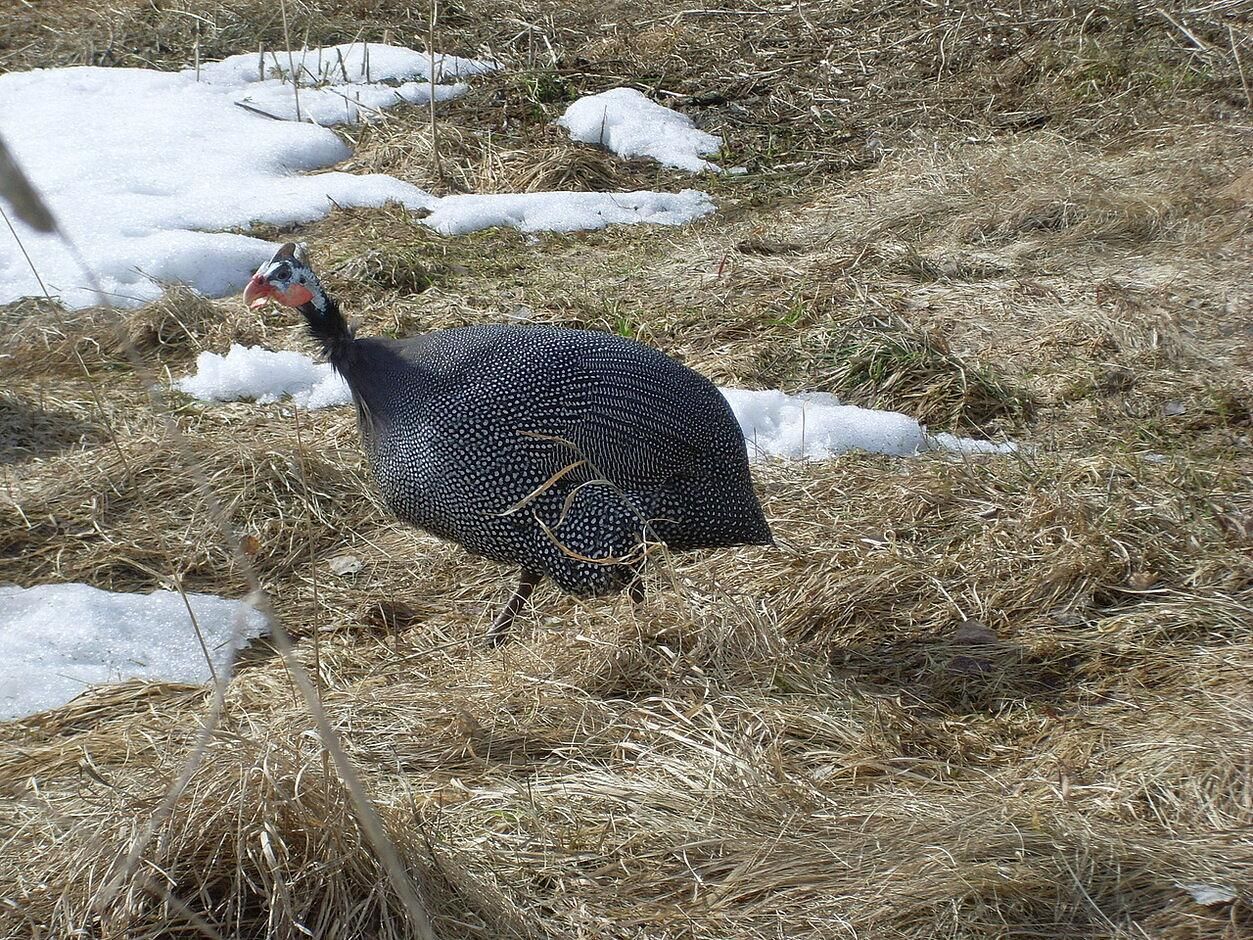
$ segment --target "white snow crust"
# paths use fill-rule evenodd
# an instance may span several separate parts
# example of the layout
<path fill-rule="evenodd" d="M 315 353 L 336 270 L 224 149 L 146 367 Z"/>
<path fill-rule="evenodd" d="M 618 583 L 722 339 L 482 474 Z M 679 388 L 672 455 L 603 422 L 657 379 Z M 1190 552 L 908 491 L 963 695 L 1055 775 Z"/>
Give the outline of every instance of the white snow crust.
<path fill-rule="evenodd" d="M 632 224 L 641 223 L 680 225 L 714 212 L 714 204 L 706 193 L 688 189 L 674 194 L 644 191 L 621 193 L 582 192 L 546 192 L 515 194 L 453 195 L 438 200 L 424 223 L 445 235 L 463 234 L 494 226 L 509 226 L 525 232 L 551 231 L 564 232 L 599 229 L 611 224 Z"/>
<path fill-rule="evenodd" d="M 222 88 L 230 100 L 248 105 L 277 119 L 296 120 L 298 96 L 291 83 L 293 70 L 299 84 L 299 111 L 301 119 L 323 125 L 369 121 L 387 108 L 400 103 L 428 103 L 433 93 L 437 102 L 459 97 L 469 89 L 466 83 L 438 84 L 448 80 L 469 77 L 495 69 L 495 63 L 442 54 L 435 55 L 435 79 L 431 80 L 431 57 L 425 52 L 377 43 L 353 43 L 288 52 L 284 50 L 242 54 L 182 71 L 183 77 Z"/>
<path fill-rule="evenodd" d="M 678 225 L 713 212 L 713 202 L 703 193 L 541 193 L 436 197 L 400 180 L 380 174 L 312 173 L 348 158 L 349 148 L 323 125 L 371 119 L 397 103 L 450 99 L 465 91 L 465 83 L 439 84 L 439 80 L 473 76 L 496 67 L 494 63 L 443 55 L 436 57 L 436 84 L 429 83 L 430 57 L 424 52 L 378 44 L 353 44 L 292 53 L 295 72 L 301 80 L 299 123 L 287 51 L 234 56 L 179 73 L 94 67 L 41 70 L 0 75 L 0 133 L 94 271 L 111 303 L 130 308 L 158 298 L 167 284 L 184 284 L 212 298 L 233 294 L 274 250 L 273 243 L 228 231 L 262 223 L 282 226 L 314 221 L 336 206 L 378 206 L 392 201 L 412 210 L 431 210 L 424 224 L 451 236 L 493 226 L 563 232 L 634 223 Z M 49 292 L 70 308 L 98 302 L 78 266 L 58 237 L 39 234 L 17 221 L 19 237 Z M 15 239 L 0 233 L 0 304 L 45 293 Z"/>
<path fill-rule="evenodd" d="M 430 53 L 381 43 L 349 43 L 302 50 L 271 50 L 260 56 L 256 53 L 244 53 L 201 65 L 198 74 L 195 67 L 184 69 L 183 73 L 204 82 L 239 87 L 270 79 L 290 81 L 293 66 L 300 85 L 319 85 L 340 82 L 347 84 L 394 82 L 413 79 L 431 82 Z M 436 53 L 434 82 L 445 81 L 450 78 L 466 78 L 492 71 L 498 67 L 494 62 Z"/>
<path fill-rule="evenodd" d="M 872 453 L 911 455 L 927 449 L 926 432 L 917 421 L 901 413 L 868 409 L 841 404 L 836 396 L 826 393 L 789 394 L 773 390 L 763 391 L 721 388 L 731 406 L 749 444 L 750 454 L 792 457 L 825 457 L 858 450 Z"/>
<path fill-rule="evenodd" d="M 654 102 L 633 88 L 616 88 L 602 93 L 583 97 L 573 103 L 556 123 L 567 129 L 574 140 L 599 145 L 625 158 L 650 157 L 666 166 L 691 172 L 720 171 L 717 165 L 702 158 L 719 150 L 722 144 L 720 137 L 698 130 L 690 118 Z"/>
<path fill-rule="evenodd" d="M 233 344 L 225 356 L 205 351 L 197 355 L 197 373 L 175 382 L 175 387 L 193 397 L 204 401 L 219 402 L 252 399 L 260 403 L 273 403 L 289 395 L 298 406 L 314 410 L 352 402 L 347 385 L 329 364 L 315 362 L 310 357 L 294 351 L 275 351 Z"/>
<path fill-rule="evenodd" d="M 63 704 L 90 686 L 132 679 L 198 683 L 211 679 L 210 669 L 181 595 L 162 590 L 147 594 L 114 593 L 75 583 L 26 587 L 0 586 L 0 720 L 16 718 Z M 266 618 L 248 604 L 211 595 L 187 594 L 187 598 L 219 677 L 228 669 L 235 650 L 266 631 Z"/>
<path fill-rule="evenodd" d="M 348 158 L 350 150 L 332 131 L 314 124 L 264 118 L 234 105 L 244 92 L 237 86 L 197 82 L 187 75 L 148 70 L 83 67 L 0 74 L 0 134 L 94 270 L 113 304 L 133 307 L 161 296 L 163 283 L 182 283 L 213 297 L 236 292 L 256 267 L 273 253 L 274 245 L 260 239 L 222 231 L 258 223 L 281 225 L 313 221 L 339 206 L 377 206 L 393 200 L 411 209 L 427 208 L 434 200 L 416 187 L 384 175 L 306 174 Z M 34 232 L 18 223 L 21 238 L 48 290 L 69 307 L 82 307 L 97 301 L 59 238 Z M 43 293 L 15 241 L 6 233 L 0 237 L 0 303 Z"/>
<path fill-rule="evenodd" d="M 409 81 L 397 86 L 370 84 L 337 84 L 299 90 L 299 119 L 325 126 L 348 123 L 368 122 L 381 117 L 385 109 L 403 103 L 426 104 L 433 94 L 438 103 L 460 97 L 470 87 L 464 83 L 431 85 L 424 82 Z M 297 99 L 290 84 L 277 80 L 268 80 L 248 87 L 246 91 L 232 96 L 232 100 L 254 109 L 263 116 L 292 121 L 297 120 Z"/>

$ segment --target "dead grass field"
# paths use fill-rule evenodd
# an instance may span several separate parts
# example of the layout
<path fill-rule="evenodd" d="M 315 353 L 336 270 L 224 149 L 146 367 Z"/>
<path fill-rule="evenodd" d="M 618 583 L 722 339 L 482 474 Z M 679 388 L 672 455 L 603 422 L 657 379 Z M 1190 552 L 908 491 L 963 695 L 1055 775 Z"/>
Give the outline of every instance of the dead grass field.
<path fill-rule="evenodd" d="M 758 464 L 758 486 L 781 547 L 678 558 L 660 568 L 645 607 L 543 596 L 514 643 L 494 652 L 479 642 L 510 574 L 397 524 L 371 500 L 351 414 L 241 405 L 206 408 L 178 398 L 172 412 L 237 535 L 254 537 L 252 562 L 306 669 L 316 668 L 324 709 L 441 938 L 1235 938 L 1253 936 L 1253 495 L 1250 491 L 1253 213 L 1250 10 L 1237 2 L 1145 4 L 783 4 L 467 3 L 441 4 L 436 43 L 446 52 L 496 54 L 508 67 L 444 110 L 437 174 L 421 108 L 358 131 L 354 167 L 391 173 L 434 190 L 677 187 L 691 180 L 572 145 L 546 124 L 576 95 L 626 83 L 646 90 L 723 136 L 745 176 L 699 179 L 720 204 L 711 219 L 683 229 L 624 228 L 531 241 L 504 230 L 444 240 L 392 209 L 344 211 L 296 231 L 365 330 L 396 335 L 514 314 L 629 333 L 672 353 L 725 385 L 833 390 L 856 403 L 899 409 L 961 434 L 1007 434 L 1030 447 L 1014 458 L 876 457 Z M 212 689 L 136 683 L 89 692 L 63 708 L 0 726 L 0 935 L 7 937 L 418 937 L 281 657 L 257 648 L 235 676 L 193 775 L 174 790 L 212 707 Z M 121 591 L 169 585 L 241 596 L 247 585 L 125 352 L 130 342 L 161 375 L 186 373 L 198 351 L 243 342 L 298 349 L 305 341 L 292 318 L 175 291 L 142 311 L 66 313 L 32 300 L 0 308 L 0 577 L 25 585 L 74 579 Z M 81 63 L 172 66 L 282 42 L 277 0 L 22 0 L 0 13 L 0 70 Z M 385 38 L 421 46 L 427 6 L 289 0 L 293 29 L 313 43 Z M 1185 885 L 1230 887 L 1235 901 L 1198 904 Z M 156 830 L 133 872 L 121 863 L 150 821 Z M 348 552 L 363 561 L 359 574 L 335 577 L 326 562 Z"/>

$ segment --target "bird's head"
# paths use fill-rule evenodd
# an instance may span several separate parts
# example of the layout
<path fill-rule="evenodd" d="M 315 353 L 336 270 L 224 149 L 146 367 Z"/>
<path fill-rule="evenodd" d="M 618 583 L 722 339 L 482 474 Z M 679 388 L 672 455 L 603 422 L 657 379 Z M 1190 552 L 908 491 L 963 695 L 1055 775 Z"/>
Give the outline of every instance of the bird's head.
<path fill-rule="evenodd" d="M 298 308 L 310 303 L 320 310 L 325 308 L 325 296 L 319 281 L 309 265 L 303 247 L 288 242 L 278 249 L 269 261 L 263 263 L 246 286 L 243 296 L 245 303 L 250 307 L 260 307 L 270 300 L 289 307 Z"/>

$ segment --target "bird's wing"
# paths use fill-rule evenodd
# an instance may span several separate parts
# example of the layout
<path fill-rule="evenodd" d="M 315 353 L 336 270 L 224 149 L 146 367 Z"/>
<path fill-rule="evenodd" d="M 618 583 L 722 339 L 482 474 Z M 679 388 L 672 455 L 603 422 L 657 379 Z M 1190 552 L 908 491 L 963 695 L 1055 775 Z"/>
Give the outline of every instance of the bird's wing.
<path fill-rule="evenodd" d="M 710 383 L 655 350 L 608 335 L 527 327 L 498 326 L 446 331 L 398 343 L 397 352 L 427 368 L 436 367 L 449 378 L 436 406 L 443 413 L 441 424 L 455 423 L 475 431 L 488 427 L 502 449 L 512 450 L 518 437 L 525 439 L 520 448 L 542 463 L 562 469 L 573 455 L 586 461 L 590 473 L 623 485 L 648 485 L 684 475 L 705 463 L 735 423 L 724 398 Z"/>
<path fill-rule="evenodd" d="M 579 354 L 566 381 L 556 381 L 554 390 L 567 404 L 559 411 L 567 417 L 567 434 L 597 472 L 610 480 L 625 485 L 657 483 L 695 471 L 709 454 L 725 402 L 713 386 L 663 356 L 632 346 L 599 346 Z"/>

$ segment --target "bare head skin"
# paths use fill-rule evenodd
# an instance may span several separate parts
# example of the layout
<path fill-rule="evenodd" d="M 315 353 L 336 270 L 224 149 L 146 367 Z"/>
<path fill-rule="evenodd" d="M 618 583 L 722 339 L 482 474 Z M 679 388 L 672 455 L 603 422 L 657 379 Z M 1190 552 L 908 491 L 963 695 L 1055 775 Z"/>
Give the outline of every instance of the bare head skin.
<path fill-rule="evenodd" d="M 308 267 L 303 249 L 293 243 L 287 243 L 278 249 L 269 261 L 261 265 L 244 290 L 244 301 L 249 307 L 258 308 L 270 300 L 289 307 L 298 308 L 311 302 L 318 308 L 324 304 L 324 295 L 321 286 L 312 270 Z"/>

